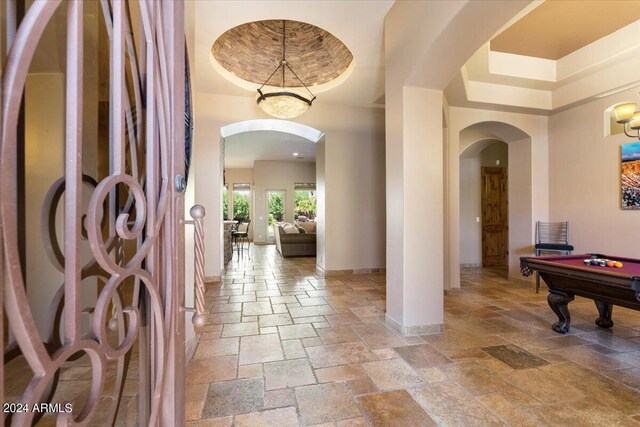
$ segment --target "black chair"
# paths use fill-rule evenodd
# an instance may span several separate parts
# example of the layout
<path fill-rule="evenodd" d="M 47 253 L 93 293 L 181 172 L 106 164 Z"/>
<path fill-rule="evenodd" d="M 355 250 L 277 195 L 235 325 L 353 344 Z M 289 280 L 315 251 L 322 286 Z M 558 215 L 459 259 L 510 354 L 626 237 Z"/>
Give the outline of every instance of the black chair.
<path fill-rule="evenodd" d="M 242 251 L 247 250 L 248 256 L 250 260 L 250 255 L 249 251 L 250 247 L 249 232 L 249 228 L 251 221 L 250 219 L 245 223 L 239 220 L 235 230 L 232 233 L 233 242 L 235 243 L 238 253 L 239 258 Z M 247 243 L 247 248 L 244 248 L 244 244 L 245 240 Z"/>
<path fill-rule="evenodd" d="M 540 256 L 543 252 L 550 252 L 568 255 L 574 250 L 574 247 L 568 243 L 568 222 L 548 222 L 536 221 L 536 241 L 535 246 L 536 256 Z M 540 278 L 538 273 L 536 273 L 536 293 L 538 293 L 540 285 Z"/>

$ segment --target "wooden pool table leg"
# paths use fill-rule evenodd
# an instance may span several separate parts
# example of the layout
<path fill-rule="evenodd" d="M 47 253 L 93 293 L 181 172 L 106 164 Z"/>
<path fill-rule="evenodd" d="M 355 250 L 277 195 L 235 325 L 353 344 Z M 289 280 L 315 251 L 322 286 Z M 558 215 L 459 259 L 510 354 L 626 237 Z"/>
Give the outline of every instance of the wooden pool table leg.
<path fill-rule="evenodd" d="M 595 320 L 596 325 L 602 328 L 611 328 L 614 324 L 612 320 L 611 321 L 613 305 L 609 303 L 602 301 L 595 300 L 594 301 L 599 313 L 599 318 Z"/>
<path fill-rule="evenodd" d="M 547 299 L 550 307 L 558 317 L 559 321 L 553 324 L 552 329 L 559 333 L 568 333 L 570 326 L 570 316 L 568 308 L 568 303 L 574 300 L 574 295 L 573 295 L 558 291 L 550 291 Z"/>

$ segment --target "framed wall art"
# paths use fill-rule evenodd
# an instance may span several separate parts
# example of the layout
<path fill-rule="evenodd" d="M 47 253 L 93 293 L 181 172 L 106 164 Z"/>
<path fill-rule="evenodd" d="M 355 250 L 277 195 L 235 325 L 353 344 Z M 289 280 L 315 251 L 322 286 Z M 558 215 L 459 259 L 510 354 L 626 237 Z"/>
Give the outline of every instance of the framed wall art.
<path fill-rule="evenodd" d="M 621 205 L 622 209 L 636 210 L 640 210 L 640 142 L 625 144 L 621 146 Z"/>

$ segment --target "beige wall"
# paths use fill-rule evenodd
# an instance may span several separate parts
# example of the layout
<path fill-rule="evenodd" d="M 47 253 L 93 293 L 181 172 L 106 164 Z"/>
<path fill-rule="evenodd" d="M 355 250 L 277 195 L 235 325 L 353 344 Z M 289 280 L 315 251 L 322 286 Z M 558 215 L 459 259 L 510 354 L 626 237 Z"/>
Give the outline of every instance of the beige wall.
<path fill-rule="evenodd" d="M 253 219 L 254 241 L 258 243 L 266 243 L 267 229 L 267 202 L 266 191 L 271 190 L 280 190 L 285 192 L 284 207 L 284 222 L 294 222 L 294 186 L 295 182 L 309 183 L 316 182 L 316 164 L 290 161 L 255 161 L 253 172 L 253 188 L 254 194 Z"/>
<path fill-rule="evenodd" d="M 25 99 L 25 161 L 26 243 L 26 281 L 27 293 L 34 317 L 41 334 L 46 331 L 48 324 L 47 316 L 50 304 L 54 295 L 64 279 L 63 273 L 56 269 L 46 254 L 40 230 L 41 216 L 45 195 L 53 183 L 64 174 L 64 74 L 37 74 L 28 76 L 26 84 Z M 56 217 L 56 233 L 58 237 L 63 236 L 64 224 L 63 211 L 64 199 L 62 199 Z M 64 239 L 59 237 L 58 243 L 64 248 Z"/>
<path fill-rule="evenodd" d="M 533 210 L 534 200 L 532 190 L 534 186 L 532 170 L 535 166 L 532 159 L 532 139 L 523 140 L 509 143 L 509 162 L 512 166 L 509 170 L 508 178 L 509 186 L 508 190 L 509 208 L 509 278 L 524 279 L 520 271 L 519 257 L 534 254 L 534 224 L 538 218 Z"/>
<path fill-rule="evenodd" d="M 326 219 L 326 179 L 325 175 L 326 161 L 326 150 L 324 138 L 317 142 L 316 149 L 316 185 L 317 203 L 316 222 L 317 242 L 316 263 L 319 268 L 326 269 Z"/>
<path fill-rule="evenodd" d="M 233 191 L 233 184 L 252 184 L 254 179 L 253 174 L 253 168 L 226 168 L 224 172 L 225 174 L 225 180 L 229 191 Z M 231 202 L 229 205 L 229 215 L 232 215 Z"/>
<path fill-rule="evenodd" d="M 253 184 L 253 168 L 225 168 L 225 174 L 226 184 L 228 185 L 228 189 L 231 191 L 234 183 L 245 184 Z M 228 214 L 232 214 L 231 210 Z"/>
<path fill-rule="evenodd" d="M 357 121 L 361 127 L 353 129 L 337 130 L 326 135 L 325 150 L 325 218 L 326 250 L 325 269 L 330 270 L 342 270 L 380 268 L 385 267 L 385 176 L 384 129 L 383 110 L 375 109 L 355 109 L 352 113 L 344 117 L 335 117 L 335 120 Z"/>
<path fill-rule="evenodd" d="M 46 254 L 44 240 L 41 230 L 41 219 L 45 195 L 55 181 L 65 175 L 65 83 L 64 67 L 65 25 L 64 14 L 58 14 L 51 20 L 37 46 L 25 85 L 25 222 L 26 282 L 27 296 L 37 327 L 45 340 L 44 334 L 51 325 L 48 315 L 53 296 L 63 284 L 64 276 L 54 265 Z M 97 58 L 98 40 L 98 3 L 86 4 L 84 12 L 84 33 L 82 145 L 82 173 L 97 179 L 98 103 L 98 62 Z M 97 296 L 97 278 L 93 276 L 82 280 L 80 306 L 85 307 L 94 306 Z M 55 235 L 63 253 L 65 244 L 64 221 L 64 194 L 57 205 L 55 225 Z M 80 244 L 81 264 L 85 265 L 93 257 L 87 240 L 82 240 Z M 86 211 L 94 187 L 85 184 L 81 186 L 83 194 L 82 213 Z M 89 321 L 88 316 L 81 316 L 82 332 L 88 331 Z"/>
<path fill-rule="evenodd" d="M 470 158 L 460 157 L 460 265 L 481 265 L 481 223 L 476 221 L 477 217 L 481 219 L 481 186 L 480 179 L 481 167 L 479 155 Z"/>
<path fill-rule="evenodd" d="M 186 228 L 185 238 L 185 306 L 194 307 L 194 283 L 195 277 L 194 272 L 195 245 L 193 233 Z M 195 56 L 193 53 L 195 42 L 195 26 L 192 25 L 195 15 L 195 2 L 188 0 L 185 4 L 185 37 L 191 74 L 193 77 L 193 73 L 195 62 Z M 196 203 L 195 178 L 196 174 L 195 159 L 197 150 L 192 140 L 191 154 L 190 177 L 185 195 L 185 219 L 191 219 L 189 213 L 190 208 Z M 191 320 L 193 313 L 185 312 L 185 344 L 187 348 L 186 358 L 190 358 L 195 351 L 196 341 L 196 334 Z M 204 221 L 206 228 L 211 219 L 211 212 L 207 212 Z M 192 92 L 193 90 L 193 80 L 192 83 Z"/>
<path fill-rule="evenodd" d="M 194 226 L 185 226 L 185 307 L 195 307 L 194 294 L 195 268 L 194 266 L 195 252 Z M 196 204 L 195 197 L 195 181 L 194 177 L 196 174 L 195 166 L 193 163 L 194 154 L 192 150 L 192 160 L 188 184 L 184 197 L 185 203 L 184 219 L 191 220 L 190 211 L 191 207 Z M 188 311 L 185 315 L 185 343 L 187 352 L 186 357 L 191 357 L 195 351 L 195 331 L 191 319 L 194 314 Z M 204 220 L 205 228 L 210 220 L 209 213 L 207 210 Z"/>
<path fill-rule="evenodd" d="M 480 167 L 508 167 L 508 145 L 501 141 L 493 143 L 485 148 L 480 152 Z"/>
<path fill-rule="evenodd" d="M 549 160 L 550 220 L 569 221 L 569 231 L 570 243 L 576 248 L 574 253 L 589 252 L 601 252 L 616 256 L 638 257 L 638 225 L 640 221 L 640 211 L 621 210 L 620 189 L 620 145 L 635 141 L 623 135 L 604 137 L 604 110 L 614 104 L 625 101 L 638 102 L 638 87 L 553 115 L 549 120 Z"/>
<path fill-rule="evenodd" d="M 379 109 L 317 104 L 295 120 L 325 133 L 325 237 L 326 253 L 325 268 L 331 270 L 384 267 L 384 223 L 385 219 L 384 170 L 384 110 Z M 196 202 L 202 204 L 207 208 L 208 216 L 206 235 L 206 276 L 220 276 L 222 265 L 221 230 L 222 226 L 221 205 L 222 172 L 222 160 L 220 128 L 229 124 L 252 119 L 270 118 L 257 107 L 252 97 L 227 96 L 199 92 L 195 93 L 195 142 L 198 155 L 195 159 L 198 172 L 196 179 Z"/>

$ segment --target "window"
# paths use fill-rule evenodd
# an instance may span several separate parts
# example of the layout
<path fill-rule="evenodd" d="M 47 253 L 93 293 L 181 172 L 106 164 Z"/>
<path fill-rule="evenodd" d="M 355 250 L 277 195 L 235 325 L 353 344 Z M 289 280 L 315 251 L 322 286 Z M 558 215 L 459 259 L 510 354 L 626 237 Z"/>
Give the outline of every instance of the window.
<path fill-rule="evenodd" d="M 294 215 L 295 219 L 303 219 L 314 220 L 316 216 L 316 187 L 315 183 L 294 183 Z"/>
<path fill-rule="evenodd" d="M 250 219 L 250 210 L 249 206 L 250 194 L 250 184 L 233 184 L 233 220 L 244 221 Z"/>
<path fill-rule="evenodd" d="M 274 227 L 271 225 L 284 221 L 285 191 L 279 190 L 269 190 L 266 192 L 267 198 L 267 242 L 274 242 Z"/>
<path fill-rule="evenodd" d="M 268 191 L 268 203 L 269 225 L 270 225 L 284 221 L 284 203 L 285 193 L 281 191 Z"/>
<path fill-rule="evenodd" d="M 227 185 L 224 185 L 223 188 L 222 194 L 223 202 L 222 200 L 223 212 L 223 220 L 228 220 L 229 214 L 229 197 Z"/>

